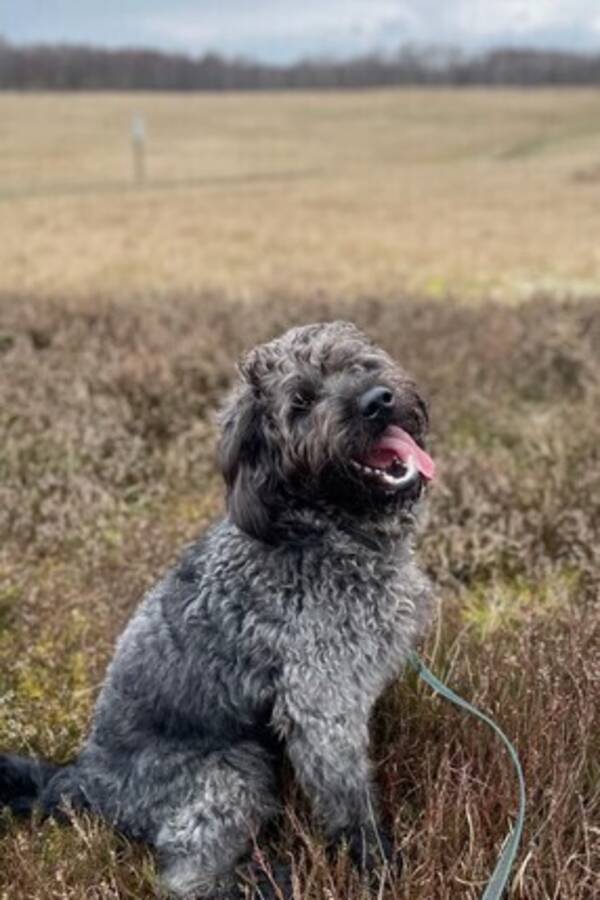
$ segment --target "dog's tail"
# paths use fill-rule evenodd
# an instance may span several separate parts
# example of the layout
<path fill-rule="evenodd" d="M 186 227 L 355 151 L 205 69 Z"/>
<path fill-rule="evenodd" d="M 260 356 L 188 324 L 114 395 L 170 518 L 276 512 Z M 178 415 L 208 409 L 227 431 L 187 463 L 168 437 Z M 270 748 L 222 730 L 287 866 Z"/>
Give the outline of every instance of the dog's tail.
<path fill-rule="evenodd" d="M 0 810 L 7 807 L 16 815 L 29 815 L 37 804 L 45 788 L 53 777 L 62 767 L 39 759 L 21 757 L 10 754 L 0 754 Z"/>

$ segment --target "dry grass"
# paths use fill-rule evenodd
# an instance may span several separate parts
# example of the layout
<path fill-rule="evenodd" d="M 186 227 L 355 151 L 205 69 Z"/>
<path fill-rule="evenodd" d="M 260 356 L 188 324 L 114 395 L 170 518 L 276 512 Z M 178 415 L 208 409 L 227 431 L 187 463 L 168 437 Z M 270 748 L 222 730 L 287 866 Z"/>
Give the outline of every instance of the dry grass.
<path fill-rule="evenodd" d="M 397 91 L 239 95 L 0 95 L 0 262 L 4 289 L 70 296 L 87 291 L 128 292 L 210 290 L 232 297 L 256 297 L 279 290 L 335 296 L 369 293 L 394 296 L 401 290 L 418 291 L 421 295 L 520 298 L 536 293 L 597 295 L 600 290 L 600 120 L 595 89 L 551 91 Z M 128 125 L 135 109 L 143 111 L 149 128 L 148 185 L 140 189 L 132 185 Z"/>
<path fill-rule="evenodd" d="M 529 791 L 527 830 L 512 885 L 512 896 L 527 900 L 589 900 L 596 895 L 600 850 L 599 682 L 600 376 L 600 306 L 596 300 L 565 306 L 544 299 L 512 309 L 493 304 L 471 309 L 433 302 L 288 300 L 250 305 L 207 295 L 112 301 L 41 298 L 7 293 L 0 298 L 0 746 L 65 760 L 77 749 L 115 636 L 141 593 L 187 540 L 221 509 L 220 487 L 213 472 L 211 411 L 232 376 L 232 361 L 242 347 L 298 321 L 342 315 L 354 319 L 383 343 L 426 385 L 433 402 L 433 448 L 441 467 L 421 552 L 440 587 L 440 625 L 424 649 L 439 675 L 496 717 L 519 747 Z M 511 765 L 493 736 L 408 677 L 385 696 L 376 715 L 374 747 L 388 815 L 406 858 L 405 878 L 382 891 L 386 900 L 473 900 L 480 896 L 516 804 Z M 111 900 L 154 896 L 151 858 L 94 821 L 79 820 L 74 828 L 9 823 L 0 845 L 0 899 L 5 900 Z M 259 848 L 269 858 L 293 851 L 298 881 L 297 900 L 359 900 L 365 896 L 344 858 L 328 865 L 317 834 L 291 789 L 287 824 L 277 839 Z"/>

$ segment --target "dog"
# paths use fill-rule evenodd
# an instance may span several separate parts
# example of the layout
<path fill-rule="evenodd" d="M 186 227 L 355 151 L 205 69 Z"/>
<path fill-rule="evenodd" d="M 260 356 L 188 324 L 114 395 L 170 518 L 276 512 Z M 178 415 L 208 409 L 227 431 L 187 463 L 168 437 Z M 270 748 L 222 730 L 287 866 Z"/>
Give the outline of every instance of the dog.
<path fill-rule="evenodd" d="M 351 323 L 338 321 L 297 327 L 247 353 L 239 365 L 240 377 L 220 415 L 219 463 L 227 489 L 227 514 L 186 551 L 178 564 L 147 594 L 119 640 L 96 706 L 89 735 L 75 761 L 64 767 L 6 754 L 0 757 L 0 802 L 20 814 L 37 808 L 56 817 L 65 809 L 87 810 L 155 849 L 163 889 L 174 898 L 244 896 L 236 875 L 259 830 L 281 811 L 279 770 L 286 757 L 332 848 L 343 844 L 366 875 L 392 859 L 392 844 L 381 822 L 368 752 L 370 712 L 385 687 L 399 675 L 414 641 L 423 633 L 431 618 L 431 587 L 414 559 L 413 533 L 434 464 L 425 449 L 429 412 L 412 379 Z"/>

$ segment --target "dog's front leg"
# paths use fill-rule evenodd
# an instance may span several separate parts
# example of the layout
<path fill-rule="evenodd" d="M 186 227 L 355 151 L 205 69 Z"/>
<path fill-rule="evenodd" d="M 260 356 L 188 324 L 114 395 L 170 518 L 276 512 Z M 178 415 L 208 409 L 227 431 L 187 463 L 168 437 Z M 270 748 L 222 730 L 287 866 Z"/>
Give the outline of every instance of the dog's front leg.
<path fill-rule="evenodd" d="M 380 826 L 377 810 L 377 801 L 368 754 L 368 711 L 343 703 L 333 702 L 333 692 L 328 691 L 326 701 L 309 703 L 309 692 L 298 698 L 290 698 L 277 724 L 280 731 L 286 733 L 287 751 L 298 780 L 333 845 L 346 844 L 353 860 L 364 871 L 372 871 L 392 859 L 392 843 Z"/>

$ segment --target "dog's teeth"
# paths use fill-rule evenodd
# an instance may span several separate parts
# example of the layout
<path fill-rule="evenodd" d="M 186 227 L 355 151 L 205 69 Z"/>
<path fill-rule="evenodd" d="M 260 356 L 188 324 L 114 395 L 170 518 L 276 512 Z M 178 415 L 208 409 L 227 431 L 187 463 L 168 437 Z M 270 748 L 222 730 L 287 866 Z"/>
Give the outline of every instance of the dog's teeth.
<path fill-rule="evenodd" d="M 353 467 L 362 474 L 375 478 L 383 485 L 391 489 L 396 489 L 411 482 L 416 471 L 413 461 L 409 460 L 407 465 L 403 466 L 402 474 L 395 475 L 384 469 L 369 466 L 352 459 L 350 462 Z"/>

